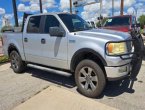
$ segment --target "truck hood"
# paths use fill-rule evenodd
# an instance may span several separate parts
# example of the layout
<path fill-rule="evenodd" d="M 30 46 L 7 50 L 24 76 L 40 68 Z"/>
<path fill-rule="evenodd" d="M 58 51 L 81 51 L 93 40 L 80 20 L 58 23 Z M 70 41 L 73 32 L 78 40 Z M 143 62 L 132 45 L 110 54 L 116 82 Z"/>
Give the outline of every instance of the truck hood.
<path fill-rule="evenodd" d="M 127 33 L 116 31 L 104 29 L 91 29 L 93 30 L 82 31 L 76 32 L 76 35 L 82 36 L 86 37 L 85 36 L 89 37 L 93 37 L 106 40 L 110 41 L 114 41 L 125 40 L 131 38 L 131 35 Z"/>

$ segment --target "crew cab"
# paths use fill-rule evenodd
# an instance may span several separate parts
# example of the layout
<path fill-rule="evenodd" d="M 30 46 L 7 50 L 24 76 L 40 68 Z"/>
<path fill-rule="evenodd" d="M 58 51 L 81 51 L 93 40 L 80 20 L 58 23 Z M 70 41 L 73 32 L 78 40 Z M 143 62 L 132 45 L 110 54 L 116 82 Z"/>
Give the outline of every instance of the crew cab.
<path fill-rule="evenodd" d="M 117 80 L 129 75 L 132 69 L 134 69 L 132 62 L 133 47 L 131 42 L 133 41 L 131 34 L 114 31 L 102 29 L 95 29 L 91 28 L 89 24 L 79 16 L 74 14 L 64 13 L 49 13 L 45 14 L 32 15 L 28 16 L 25 22 L 23 32 L 18 33 L 14 32 L 3 32 L 4 51 L 5 55 L 9 56 L 11 61 L 11 66 L 14 72 L 21 73 L 25 71 L 27 64 L 32 64 L 44 66 L 61 70 L 68 71 L 74 74 L 77 87 L 80 92 L 84 95 L 90 97 L 96 97 L 100 95 L 104 89 L 106 84 L 108 80 Z"/>
<path fill-rule="evenodd" d="M 131 15 L 125 15 L 121 16 L 118 16 L 108 17 L 106 21 L 103 26 L 104 29 L 108 29 L 113 30 L 124 32 L 131 32 L 132 30 L 133 28 L 134 30 L 134 26 L 136 26 L 136 30 L 139 31 L 140 30 L 139 25 L 136 20 L 136 17 Z"/>

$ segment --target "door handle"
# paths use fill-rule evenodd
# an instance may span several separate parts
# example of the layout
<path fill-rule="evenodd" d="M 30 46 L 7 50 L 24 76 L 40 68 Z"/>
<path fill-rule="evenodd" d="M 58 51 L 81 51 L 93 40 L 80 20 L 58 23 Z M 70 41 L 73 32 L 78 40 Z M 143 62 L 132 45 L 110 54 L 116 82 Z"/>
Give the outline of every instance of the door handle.
<path fill-rule="evenodd" d="M 45 39 L 41 39 L 41 44 L 45 44 L 46 42 L 46 40 Z"/>
<path fill-rule="evenodd" d="M 28 38 L 24 38 L 24 42 L 28 42 Z"/>

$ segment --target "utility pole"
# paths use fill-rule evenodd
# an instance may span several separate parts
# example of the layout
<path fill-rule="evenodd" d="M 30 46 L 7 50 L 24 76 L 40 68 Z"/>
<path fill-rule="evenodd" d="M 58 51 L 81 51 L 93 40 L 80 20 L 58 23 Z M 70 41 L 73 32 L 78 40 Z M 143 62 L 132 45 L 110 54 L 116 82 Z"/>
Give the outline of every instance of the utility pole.
<path fill-rule="evenodd" d="M 17 9 L 16 4 L 16 0 L 12 0 L 13 6 L 14 15 L 15 21 L 15 26 L 18 27 L 19 26 L 18 21 Z"/>
<path fill-rule="evenodd" d="M 103 18 L 101 14 L 102 14 L 102 0 L 100 0 L 100 17 L 99 18 L 100 22 L 100 26 L 102 26 L 102 20 Z"/>
<path fill-rule="evenodd" d="M 72 15 L 72 0 L 70 0 L 70 12 Z"/>
<path fill-rule="evenodd" d="M 114 16 L 114 0 L 112 0 L 112 16 Z"/>
<path fill-rule="evenodd" d="M 102 8 L 102 0 L 100 0 L 100 16 L 101 18 Z"/>
<path fill-rule="evenodd" d="M 40 13 L 43 13 L 42 6 L 42 0 L 39 0 L 40 8 Z"/>
<path fill-rule="evenodd" d="M 121 4 L 120 15 L 123 15 L 124 7 L 124 0 L 121 0 Z"/>

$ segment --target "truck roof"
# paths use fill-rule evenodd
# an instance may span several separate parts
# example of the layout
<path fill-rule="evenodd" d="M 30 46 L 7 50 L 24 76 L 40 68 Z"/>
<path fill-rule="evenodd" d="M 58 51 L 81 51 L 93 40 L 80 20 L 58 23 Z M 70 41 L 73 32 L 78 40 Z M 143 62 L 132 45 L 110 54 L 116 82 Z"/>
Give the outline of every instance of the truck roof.
<path fill-rule="evenodd" d="M 131 17 L 135 15 L 118 15 L 120 16 L 115 16 L 109 17 L 107 18 L 111 18 L 124 17 Z"/>
<path fill-rule="evenodd" d="M 29 16 L 36 16 L 47 15 L 51 15 L 49 14 L 53 15 L 64 14 L 71 14 L 67 12 L 51 12 L 47 13 L 44 13 L 32 15 Z"/>

